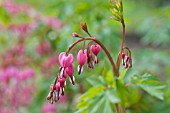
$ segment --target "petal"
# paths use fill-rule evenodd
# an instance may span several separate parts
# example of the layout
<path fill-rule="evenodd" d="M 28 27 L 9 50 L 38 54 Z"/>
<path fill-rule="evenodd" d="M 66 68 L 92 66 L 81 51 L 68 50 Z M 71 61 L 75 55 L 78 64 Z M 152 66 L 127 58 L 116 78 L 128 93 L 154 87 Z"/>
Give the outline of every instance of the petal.
<path fill-rule="evenodd" d="M 73 86 L 75 83 L 75 77 L 73 76 L 71 77 L 69 77 L 70 82 Z"/>
<path fill-rule="evenodd" d="M 83 69 L 83 67 L 79 65 L 78 66 L 77 70 L 78 68 L 78 75 L 80 75 L 82 73 Z"/>
<path fill-rule="evenodd" d="M 67 53 L 63 52 L 59 54 L 59 58 L 58 59 L 61 66 L 63 67 L 64 64 L 63 63 L 64 57 L 65 59 L 66 54 Z"/>
<path fill-rule="evenodd" d="M 66 74 L 67 72 L 68 76 L 72 77 L 70 76 L 73 76 L 74 71 L 74 67 L 75 66 L 71 65 L 70 66 L 66 68 Z"/>
<path fill-rule="evenodd" d="M 74 60 L 74 56 L 71 54 L 69 54 L 69 55 L 65 57 L 64 62 L 64 67 L 68 67 L 72 64 Z"/>

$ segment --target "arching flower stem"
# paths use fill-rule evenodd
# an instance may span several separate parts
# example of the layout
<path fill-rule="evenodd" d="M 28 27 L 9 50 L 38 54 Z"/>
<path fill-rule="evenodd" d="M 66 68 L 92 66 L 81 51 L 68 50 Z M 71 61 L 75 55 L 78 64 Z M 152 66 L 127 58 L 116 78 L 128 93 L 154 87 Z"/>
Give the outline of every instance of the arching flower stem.
<path fill-rule="evenodd" d="M 119 76 L 118 70 L 117 70 L 114 62 L 109 52 L 103 44 L 98 40 L 92 37 L 88 37 L 86 38 L 82 38 L 71 45 L 68 49 L 66 53 L 68 54 L 74 46 L 78 44 L 78 43 L 86 40 L 90 40 L 95 42 L 95 43 L 99 44 L 106 54 L 112 66 L 113 72 L 114 72 L 114 76 L 117 77 Z"/>
<path fill-rule="evenodd" d="M 121 58 L 121 55 L 123 51 L 124 47 L 125 33 L 125 26 L 124 19 L 121 20 L 122 27 L 123 31 L 122 29 L 122 39 L 120 51 L 118 55 L 117 62 L 116 63 L 116 67 L 118 71 L 120 67 Z"/>

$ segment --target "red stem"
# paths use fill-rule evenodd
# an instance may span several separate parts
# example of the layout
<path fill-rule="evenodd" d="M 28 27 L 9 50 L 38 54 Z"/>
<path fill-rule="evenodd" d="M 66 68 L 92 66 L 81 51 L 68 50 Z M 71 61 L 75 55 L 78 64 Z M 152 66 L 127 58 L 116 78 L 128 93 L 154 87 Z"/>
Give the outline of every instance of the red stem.
<path fill-rule="evenodd" d="M 124 46 L 125 34 L 125 26 L 124 19 L 121 20 L 123 30 L 122 31 L 122 38 L 121 47 L 117 60 L 116 67 L 118 71 L 120 67 L 121 58 L 121 55 L 123 51 Z"/>
<path fill-rule="evenodd" d="M 120 113 L 120 111 L 118 103 L 115 104 L 117 113 Z"/>

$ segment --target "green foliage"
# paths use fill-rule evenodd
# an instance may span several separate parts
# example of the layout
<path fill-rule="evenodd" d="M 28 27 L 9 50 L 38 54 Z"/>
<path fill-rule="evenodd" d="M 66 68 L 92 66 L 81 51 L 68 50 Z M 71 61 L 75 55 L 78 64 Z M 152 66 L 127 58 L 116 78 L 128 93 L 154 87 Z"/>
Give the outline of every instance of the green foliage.
<path fill-rule="evenodd" d="M 76 112 L 89 113 L 102 113 L 106 112 L 111 113 L 113 112 L 113 107 L 112 107 L 114 103 L 118 103 L 119 101 L 119 99 L 116 94 L 115 90 L 111 88 L 109 89 L 105 88 L 107 87 L 101 86 L 96 86 L 98 87 L 93 87 L 91 88 L 81 97 L 77 106 L 78 111 Z"/>
<path fill-rule="evenodd" d="M 153 96 L 161 100 L 165 99 L 163 98 L 163 94 L 162 89 L 166 88 L 165 87 L 165 85 L 160 82 L 158 77 L 154 76 L 150 74 L 145 74 L 141 76 L 137 75 L 133 76 L 131 82 L 132 80 L 132 83 L 137 85 L 145 91 L 152 96 Z"/>

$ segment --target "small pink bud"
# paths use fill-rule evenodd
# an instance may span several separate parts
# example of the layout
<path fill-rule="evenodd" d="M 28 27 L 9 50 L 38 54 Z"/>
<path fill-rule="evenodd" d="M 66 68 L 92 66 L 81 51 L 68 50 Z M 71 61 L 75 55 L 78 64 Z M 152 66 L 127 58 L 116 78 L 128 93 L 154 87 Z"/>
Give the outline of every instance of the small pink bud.
<path fill-rule="evenodd" d="M 53 90 L 53 86 L 55 85 L 51 84 L 50 87 L 50 91 L 52 91 Z M 54 87 L 54 89 L 55 91 L 56 87 Z"/>
<path fill-rule="evenodd" d="M 59 58 L 59 62 L 61 66 L 65 68 L 70 66 L 73 62 L 74 60 L 74 56 L 71 54 L 66 55 L 66 52 L 62 52 L 61 54 L 60 52 Z"/>
<path fill-rule="evenodd" d="M 60 87 L 65 87 L 66 83 L 66 79 L 64 78 L 62 78 L 58 77 L 58 82 L 60 82 Z"/>
<path fill-rule="evenodd" d="M 93 53 L 93 54 L 97 56 L 100 51 L 101 48 L 100 45 L 96 44 L 98 45 L 91 45 L 90 49 Z"/>
<path fill-rule="evenodd" d="M 74 37 L 79 37 L 79 35 L 75 32 L 73 32 L 72 35 Z"/>
<path fill-rule="evenodd" d="M 56 85 L 55 89 L 56 91 L 60 91 L 60 82 L 57 82 Z"/>

